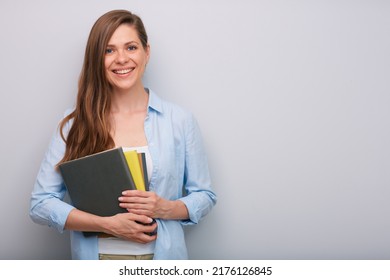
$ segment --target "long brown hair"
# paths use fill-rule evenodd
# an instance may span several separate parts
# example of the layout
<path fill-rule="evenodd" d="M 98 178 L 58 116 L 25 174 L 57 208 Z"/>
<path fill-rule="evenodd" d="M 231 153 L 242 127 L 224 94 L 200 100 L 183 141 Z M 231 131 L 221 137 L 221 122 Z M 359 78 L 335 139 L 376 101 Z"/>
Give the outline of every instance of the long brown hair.
<path fill-rule="evenodd" d="M 128 24 L 134 27 L 145 50 L 148 45 L 148 38 L 142 20 L 136 15 L 126 10 L 113 10 L 101 16 L 95 23 L 92 28 L 87 42 L 83 65 L 78 84 L 78 92 L 75 110 L 67 116 L 60 122 L 59 127 L 61 136 L 66 144 L 66 148 L 64 156 L 59 164 L 63 162 L 106 150 L 114 147 L 114 141 L 110 134 L 110 122 L 109 117 L 111 105 L 111 87 L 106 76 L 104 64 L 104 59 L 106 48 L 110 38 L 118 27 L 123 24 Z M 72 125 L 66 138 L 63 131 L 66 124 L 72 120 Z"/>

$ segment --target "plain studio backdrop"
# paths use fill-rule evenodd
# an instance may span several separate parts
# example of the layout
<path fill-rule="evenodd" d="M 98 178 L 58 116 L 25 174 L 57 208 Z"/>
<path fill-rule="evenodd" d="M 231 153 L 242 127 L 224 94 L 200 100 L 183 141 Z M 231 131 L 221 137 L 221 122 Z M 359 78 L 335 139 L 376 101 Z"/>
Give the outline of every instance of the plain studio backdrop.
<path fill-rule="evenodd" d="M 1 204 L 0 259 L 70 259 L 69 233 L 60 234 L 51 228 L 34 224 L 28 216 L 30 196 L 40 163 L 58 123 L 66 109 L 73 106 L 87 38 L 92 25 L 99 16 L 112 9 L 125 8 L 141 16 L 151 39 L 151 59 L 144 78 L 145 84 L 166 99 L 179 104 L 194 113 L 200 125 L 208 154 L 213 185 L 219 199 L 215 208 L 198 226 L 186 228 L 190 259 L 390 259 L 390 131 L 390 2 L 385 0 L 330 0 L 275 0 L 232 0 L 98 1 L 0 0 L 0 88 L 1 98 L 0 123 L 1 131 L 0 148 Z"/>

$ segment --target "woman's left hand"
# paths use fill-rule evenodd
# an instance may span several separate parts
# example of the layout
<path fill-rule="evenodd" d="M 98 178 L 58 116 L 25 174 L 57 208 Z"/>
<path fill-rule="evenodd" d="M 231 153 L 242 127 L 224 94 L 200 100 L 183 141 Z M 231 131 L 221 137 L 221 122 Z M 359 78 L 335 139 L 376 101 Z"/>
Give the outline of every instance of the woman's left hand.
<path fill-rule="evenodd" d="M 144 215 L 153 218 L 164 218 L 166 215 L 169 208 L 169 201 L 164 199 L 159 196 L 154 192 L 148 191 L 128 190 L 123 192 L 121 197 L 119 199 L 120 202 L 119 207 L 126 208 L 129 212 L 140 215 Z"/>
<path fill-rule="evenodd" d="M 143 215 L 147 216 L 151 218 L 170 219 L 188 219 L 188 212 L 186 207 L 182 201 L 178 200 L 173 201 L 165 199 L 159 196 L 155 192 L 149 191 L 127 190 L 123 192 L 122 191 L 122 195 L 119 199 L 119 206 L 127 209 L 131 213 L 139 215 Z"/>

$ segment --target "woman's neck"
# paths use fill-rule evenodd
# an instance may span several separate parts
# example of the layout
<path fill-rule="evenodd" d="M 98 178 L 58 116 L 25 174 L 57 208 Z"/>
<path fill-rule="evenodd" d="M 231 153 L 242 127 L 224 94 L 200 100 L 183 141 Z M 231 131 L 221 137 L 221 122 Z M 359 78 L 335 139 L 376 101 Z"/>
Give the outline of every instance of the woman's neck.
<path fill-rule="evenodd" d="M 137 89 L 133 89 L 130 91 L 125 91 L 127 92 L 121 91 L 122 92 L 117 91 L 113 92 L 112 98 L 111 109 L 111 113 L 127 113 L 136 112 L 141 110 L 145 110 L 147 107 L 149 97 L 144 87 L 138 87 Z"/>

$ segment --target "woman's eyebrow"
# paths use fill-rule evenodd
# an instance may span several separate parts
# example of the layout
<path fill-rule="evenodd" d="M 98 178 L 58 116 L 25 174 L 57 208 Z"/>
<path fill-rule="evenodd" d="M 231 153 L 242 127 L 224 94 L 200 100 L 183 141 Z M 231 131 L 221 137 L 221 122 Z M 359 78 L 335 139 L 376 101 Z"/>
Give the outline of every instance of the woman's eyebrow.
<path fill-rule="evenodd" d="M 123 44 L 124 45 L 136 44 L 138 45 L 140 44 L 136 41 L 130 41 Z M 114 47 L 117 45 L 113 44 L 108 44 L 107 47 Z"/>

